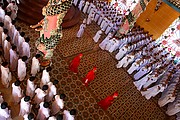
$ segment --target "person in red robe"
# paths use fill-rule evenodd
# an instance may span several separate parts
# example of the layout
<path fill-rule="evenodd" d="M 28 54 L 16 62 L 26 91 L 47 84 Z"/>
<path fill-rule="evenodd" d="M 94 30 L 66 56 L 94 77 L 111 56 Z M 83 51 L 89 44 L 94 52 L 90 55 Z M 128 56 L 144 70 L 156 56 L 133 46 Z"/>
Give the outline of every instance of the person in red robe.
<path fill-rule="evenodd" d="M 95 77 L 95 73 L 97 68 L 95 67 L 90 71 L 89 71 L 85 78 L 84 77 L 82 81 L 85 86 L 88 86 L 88 83 L 92 81 L 92 79 L 93 81 Z"/>
<path fill-rule="evenodd" d="M 113 92 L 113 95 L 108 96 L 104 99 L 99 102 L 98 101 L 98 105 L 104 110 L 107 110 L 109 106 L 111 106 L 115 98 L 117 98 L 118 94 L 117 90 L 114 94 Z"/>
<path fill-rule="evenodd" d="M 74 58 L 70 64 L 69 68 L 70 70 L 71 71 L 75 73 L 73 74 L 77 74 L 78 72 L 78 67 L 80 63 L 80 61 L 83 55 L 81 54 L 80 54 Z"/>

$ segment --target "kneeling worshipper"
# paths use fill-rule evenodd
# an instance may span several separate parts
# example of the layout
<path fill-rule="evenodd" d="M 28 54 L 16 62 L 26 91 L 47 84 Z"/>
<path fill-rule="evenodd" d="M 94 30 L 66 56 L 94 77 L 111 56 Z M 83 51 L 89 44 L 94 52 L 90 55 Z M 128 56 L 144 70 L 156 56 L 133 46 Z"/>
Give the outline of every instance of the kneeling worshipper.
<path fill-rule="evenodd" d="M 112 94 L 113 95 L 108 96 L 99 102 L 98 101 L 98 105 L 104 110 L 107 110 L 112 104 L 114 100 L 114 99 L 118 97 L 118 92 L 117 91 Z"/>
<path fill-rule="evenodd" d="M 86 22 L 83 21 L 83 22 L 80 26 L 79 32 L 78 30 L 76 37 L 78 38 L 81 38 L 84 32 L 84 30 L 86 27 Z"/>
<path fill-rule="evenodd" d="M 84 54 L 80 54 L 74 58 L 71 62 L 69 67 L 70 71 L 71 71 L 75 74 L 79 73 L 78 72 L 78 66 L 80 65 L 80 61 L 83 55 Z"/>
<path fill-rule="evenodd" d="M 12 71 L 16 71 L 17 69 L 18 63 L 18 59 L 19 57 L 17 53 L 17 47 L 14 45 L 13 45 L 9 52 L 10 56 L 10 70 Z"/>
<path fill-rule="evenodd" d="M 44 101 L 46 94 L 47 96 L 48 85 L 45 85 L 41 88 L 43 89 L 37 88 L 35 91 L 36 95 L 35 96 L 33 101 L 34 101 L 35 104 L 36 102 L 36 107 L 38 107 L 40 103 Z"/>
<path fill-rule="evenodd" d="M 0 120 L 12 120 L 11 117 L 11 112 L 8 108 L 8 106 L 7 102 L 4 102 L 0 104 L 1 108 L 0 106 Z"/>
<path fill-rule="evenodd" d="M 51 113 L 53 115 L 57 114 L 58 112 L 64 108 L 64 101 L 63 100 L 65 99 L 66 95 L 64 94 L 59 94 L 61 95 L 56 95 L 54 101 L 52 102 Z"/>
<path fill-rule="evenodd" d="M 27 80 L 26 94 L 26 95 L 31 97 L 32 98 L 33 97 L 35 93 L 36 85 L 34 83 L 35 78 L 36 77 L 32 76 Z"/>
<path fill-rule="evenodd" d="M 87 87 L 89 82 L 93 81 L 95 77 L 95 73 L 97 70 L 96 66 L 95 68 L 94 66 L 93 70 L 89 71 L 86 76 L 87 77 L 83 78 L 82 83 L 83 81 L 83 84 Z"/>
<path fill-rule="evenodd" d="M 30 103 L 30 96 L 26 96 L 22 98 L 20 104 L 20 109 L 19 116 L 24 116 L 25 114 L 29 114 L 31 110 L 32 105 Z"/>
<path fill-rule="evenodd" d="M 16 80 L 15 83 L 12 84 L 12 94 L 13 102 L 16 104 L 18 104 L 23 96 L 23 91 L 20 86 L 21 82 L 18 80 Z"/>
<path fill-rule="evenodd" d="M 7 39 L 4 40 L 3 52 L 4 50 L 4 57 L 7 62 L 11 61 L 10 60 L 10 51 L 11 47 L 10 38 L 9 36 L 5 38 Z"/>
<path fill-rule="evenodd" d="M 7 88 L 9 87 L 9 84 L 12 79 L 12 76 L 10 71 L 8 67 L 8 62 L 3 62 L 1 66 L 1 81 L 4 87 Z"/>
<path fill-rule="evenodd" d="M 41 89 L 43 85 L 47 85 L 48 82 L 50 82 L 50 77 L 49 72 L 53 69 L 51 67 L 47 67 L 47 68 L 43 70 L 42 76 L 40 84 Z"/>
<path fill-rule="evenodd" d="M 73 109 L 69 111 L 68 110 L 64 110 L 63 113 L 63 120 L 74 120 L 74 118 L 77 112 L 76 109 Z"/>
<path fill-rule="evenodd" d="M 101 31 L 103 30 L 99 30 L 99 32 L 98 30 L 96 34 L 93 38 L 93 40 L 97 43 L 101 36 L 103 32 Z"/>
<path fill-rule="evenodd" d="M 40 70 L 40 64 L 39 60 L 41 56 L 40 54 L 36 54 L 35 57 L 32 58 L 32 63 L 31 70 L 31 74 L 32 76 L 36 76 L 36 75 Z"/>
<path fill-rule="evenodd" d="M 99 45 L 99 46 L 103 51 L 106 47 L 106 45 L 107 45 L 109 41 L 112 37 L 113 36 L 112 33 L 109 33 L 106 37 Z"/>
<path fill-rule="evenodd" d="M 48 91 L 46 96 L 45 101 L 48 102 L 52 101 L 53 97 L 56 95 L 57 91 L 57 89 L 55 85 L 57 85 L 59 81 L 58 80 L 54 80 L 52 84 L 52 82 L 47 83 L 48 87 Z"/>
<path fill-rule="evenodd" d="M 47 119 L 50 115 L 50 109 L 49 108 L 50 104 L 47 102 L 41 102 L 39 106 L 41 107 L 39 109 L 38 112 L 36 119 L 37 120 L 47 120 Z"/>
<path fill-rule="evenodd" d="M 26 68 L 27 70 L 26 65 L 26 60 L 29 58 L 26 56 L 24 56 L 18 60 L 18 79 L 21 81 L 23 81 L 26 76 Z"/>

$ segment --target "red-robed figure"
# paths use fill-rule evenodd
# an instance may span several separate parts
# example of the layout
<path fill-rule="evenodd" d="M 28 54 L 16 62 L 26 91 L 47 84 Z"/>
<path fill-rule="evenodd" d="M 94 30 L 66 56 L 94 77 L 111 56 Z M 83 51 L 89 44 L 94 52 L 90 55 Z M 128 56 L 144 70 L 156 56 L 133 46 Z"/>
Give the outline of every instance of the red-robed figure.
<path fill-rule="evenodd" d="M 88 86 L 88 83 L 92 81 L 92 79 L 93 81 L 95 77 L 95 73 L 97 68 L 95 67 L 90 71 L 89 71 L 85 78 L 83 78 L 82 82 L 84 82 L 82 83 L 86 85 L 84 86 Z"/>
<path fill-rule="evenodd" d="M 80 61 L 83 55 L 81 54 L 80 54 L 74 58 L 70 64 L 69 68 L 70 70 L 71 71 L 75 73 L 76 75 L 78 72 L 78 67 L 80 63 Z"/>
<path fill-rule="evenodd" d="M 102 109 L 107 110 L 109 106 L 111 106 L 115 98 L 117 98 L 118 94 L 117 90 L 114 94 L 113 92 L 113 95 L 108 96 L 104 99 L 99 102 L 98 103 L 98 104 Z"/>

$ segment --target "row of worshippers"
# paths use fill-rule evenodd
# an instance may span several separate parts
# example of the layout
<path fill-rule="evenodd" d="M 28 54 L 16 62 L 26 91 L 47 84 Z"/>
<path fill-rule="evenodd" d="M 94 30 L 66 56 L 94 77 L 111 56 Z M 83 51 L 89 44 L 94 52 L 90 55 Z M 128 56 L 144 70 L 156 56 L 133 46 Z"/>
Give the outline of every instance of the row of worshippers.
<path fill-rule="evenodd" d="M 104 30 L 105 34 L 107 34 L 111 32 L 114 34 L 115 34 L 122 22 L 123 16 L 117 12 L 115 8 L 113 8 L 113 6 L 108 5 L 107 2 L 98 1 L 96 2 L 92 1 L 94 2 L 89 3 L 87 0 L 85 5 L 81 7 L 82 10 L 83 12 L 88 14 L 87 20 L 85 19 L 81 25 L 79 30 L 77 34 L 78 39 L 79 38 L 82 37 L 83 32 L 86 27 L 86 25 L 88 25 L 93 21 L 98 22 L 96 23 L 100 26 L 101 30 L 97 31 L 96 35 L 97 34 L 100 34 L 100 36 L 103 32 Z M 81 4 L 81 1 L 80 2 Z M 82 8 L 83 7 L 83 10 Z"/>
<path fill-rule="evenodd" d="M 151 35 L 148 35 L 148 32 L 144 32 L 138 25 L 138 27 L 134 27 L 126 36 L 123 36 L 120 40 L 119 38 L 118 44 L 114 46 L 106 42 L 106 40 L 109 41 L 117 40 L 117 38 L 112 38 L 111 34 L 106 37 L 99 45 L 101 49 L 106 50 L 110 52 L 112 52 L 119 48 L 119 52 L 116 54 L 115 58 L 120 61 L 117 63 L 116 67 L 119 68 L 124 67 L 128 68 L 127 71 L 130 74 L 134 73 L 134 77 L 135 81 L 134 84 L 144 97 L 145 95 L 146 99 L 149 99 L 157 95 L 158 93 L 163 92 L 161 97 L 158 102 L 158 103 L 161 107 L 167 104 L 169 104 L 168 105 L 168 109 L 166 113 L 169 115 L 173 115 L 179 112 L 180 111 L 180 107 L 177 107 L 177 103 L 178 97 L 175 93 L 176 92 L 178 88 L 178 84 L 180 73 L 179 68 L 180 70 L 180 65 L 174 63 L 174 56 L 171 56 L 171 54 L 167 52 L 167 48 L 163 48 L 158 44 L 155 43 L 155 40 L 152 40 Z M 170 104 L 169 105 L 170 102 L 174 102 Z"/>
<path fill-rule="evenodd" d="M 36 75 L 40 70 L 40 64 L 38 59 L 40 58 L 40 54 L 38 54 L 32 59 L 31 74 L 32 75 L 27 81 L 26 90 L 23 91 L 21 88 L 22 88 L 20 85 L 22 81 L 18 80 L 13 83 L 12 86 L 12 91 L 13 101 L 16 105 L 17 104 L 20 102 L 20 109 L 19 116 L 23 116 L 25 120 L 27 119 L 27 120 L 29 115 L 32 116 L 31 110 L 32 106 L 29 101 L 33 101 L 33 104 L 37 105 L 35 107 L 35 108 L 39 106 L 40 104 L 40 107 L 37 115 L 36 118 L 37 119 L 43 120 L 48 118 L 49 120 L 53 120 L 57 119 L 53 116 L 50 117 L 50 112 L 51 111 L 52 114 L 51 115 L 55 115 L 56 114 L 62 109 L 63 109 L 64 104 L 63 100 L 65 97 L 65 95 L 64 94 L 60 95 L 60 96 L 56 94 L 56 86 L 58 83 L 57 79 L 52 82 L 50 81 L 50 77 L 49 72 L 51 71 L 51 67 L 48 67 L 45 69 L 43 71 L 40 83 L 38 88 L 34 81 Z M 76 112 L 76 110 L 72 109 L 74 110 L 70 111 L 64 110 L 64 114 L 63 119 L 68 120 L 73 120 Z M 23 55 L 22 60 L 24 63 L 24 67 L 26 67 L 26 63 L 27 57 Z M 8 69 L 8 64 L 7 62 L 3 62 L 2 65 L 7 67 L 5 68 Z M 3 109 L 1 110 L 5 112 L 10 116 L 10 112 L 5 109 Z M 50 110 L 49 105 L 49 102 L 52 102 L 52 109 Z M 9 74 L 8 71 L 4 71 L 5 75 L 6 74 Z M 5 117 L 6 118 L 7 116 L 4 116 L 0 114 L 1 117 Z M 34 117 L 30 119 L 29 120 L 32 120 L 36 117 Z M 23 79 L 20 79 L 24 81 L 25 75 Z M 21 69 L 25 69 L 23 68 L 21 66 Z M 61 118 L 62 120 L 62 116 L 61 114 Z M 4 72 L 3 71 L 1 68 L 2 72 Z M 5 77 L 8 78 L 8 76 Z M 33 116 L 35 116 L 34 113 Z M 53 99 L 54 96 L 54 101 Z"/>
<path fill-rule="evenodd" d="M 11 0 L 7 1 L 8 5 L 6 7 L 3 2 L 0 2 L 0 22 L 2 22 L 7 20 L 10 19 L 5 17 L 7 17 L 6 14 L 8 14 L 10 16 L 11 20 L 15 20 L 17 18 L 18 6 L 16 5 L 16 1 L 14 0 Z"/>

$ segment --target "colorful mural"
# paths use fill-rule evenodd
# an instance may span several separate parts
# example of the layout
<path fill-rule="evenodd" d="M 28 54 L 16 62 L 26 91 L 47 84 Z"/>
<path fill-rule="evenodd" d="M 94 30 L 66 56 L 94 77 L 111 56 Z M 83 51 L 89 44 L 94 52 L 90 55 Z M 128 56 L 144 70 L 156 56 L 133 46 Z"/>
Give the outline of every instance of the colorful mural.
<path fill-rule="evenodd" d="M 36 25 L 32 25 L 29 27 L 33 28 L 37 28 L 34 30 L 39 31 L 40 31 L 40 37 L 37 39 L 36 44 L 36 45 L 38 52 L 39 53 L 43 56 L 42 61 L 44 61 L 46 63 L 45 61 L 47 61 L 47 64 L 49 64 L 52 56 L 53 56 L 53 52 L 62 37 L 62 25 L 61 27 L 62 21 L 63 19 L 66 14 L 68 9 L 70 8 L 72 4 L 72 0 L 49 0 L 47 5 L 43 7 L 42 12 L 44 19 L 39 22 Z"/>
<path fill-rule="evenodd" d="M 161 43 L 162 45 L 162 47 L 167 47 L 168 49 L 167 48 L 168 52 L 169 52 L 173 55 L 177 56 L 176 57 L 175 59 L 179 61 L 180 61 L 180 15 L 179 18 L 176 19 L 164 32 L 156 41 L 157 43 Z"/>

